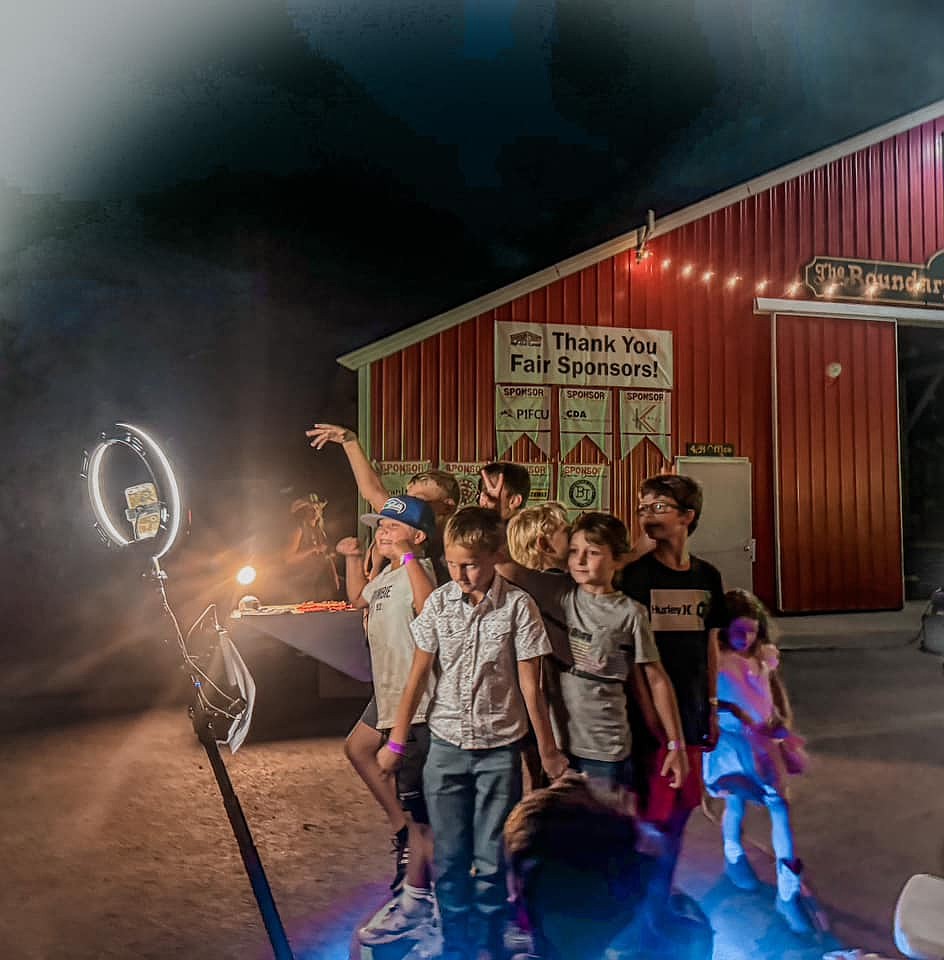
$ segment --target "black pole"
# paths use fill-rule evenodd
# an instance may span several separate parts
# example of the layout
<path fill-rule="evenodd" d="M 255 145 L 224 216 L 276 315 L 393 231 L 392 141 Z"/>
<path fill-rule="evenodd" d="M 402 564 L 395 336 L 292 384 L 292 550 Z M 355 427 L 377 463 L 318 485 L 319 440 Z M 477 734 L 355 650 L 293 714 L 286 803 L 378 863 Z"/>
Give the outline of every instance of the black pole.
<path fill-rule="evenodd" d="M 204 748 L 215 776 L 234 836 L 275 956 L 276 960 L 295 960 L 260 858 L 239 801 L 220 753 L 212 725 L 212 717 L 198 699 L 195 705 L 189 706 L 189 713 L 197 736 Z"/>

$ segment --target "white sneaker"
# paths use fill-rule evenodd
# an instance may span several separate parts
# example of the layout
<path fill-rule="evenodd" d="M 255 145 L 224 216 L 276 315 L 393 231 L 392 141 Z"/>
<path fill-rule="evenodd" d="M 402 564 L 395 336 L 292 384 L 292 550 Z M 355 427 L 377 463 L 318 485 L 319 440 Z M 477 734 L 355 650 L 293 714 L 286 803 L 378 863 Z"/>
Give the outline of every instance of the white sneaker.
<path fill-rule="evenodd" d="M 424 925 L 416 942 L 402 960 L 437 960 L 443 956 L 443 940 L 439 924 L 433 920 Z"/>
<path fill-rule="evenodd" d="M 432 924 L 434 916 L 434 902 L 431 896 L 415 904 L 415 909 L 409 913 L 404 911 L 401 899 L 399 895 L 388 902 L 358 931 L 358 940 L 362 945 L 373 946 L 392 943 L 405 938 L 420 939 L 425 935 L 425 928 Z"/>

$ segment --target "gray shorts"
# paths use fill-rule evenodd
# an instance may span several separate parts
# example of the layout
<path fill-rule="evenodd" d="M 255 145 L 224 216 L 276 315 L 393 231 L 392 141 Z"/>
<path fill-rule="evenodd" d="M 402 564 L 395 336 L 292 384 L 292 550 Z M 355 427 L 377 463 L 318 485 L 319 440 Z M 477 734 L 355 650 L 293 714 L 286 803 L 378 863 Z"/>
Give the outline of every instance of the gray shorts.
<path fill-rule="evenodd" d="M 376 730 L 378 721 L 378 713 L 376 699 L 373 695 L 361 715 L 359 722 L 364 724 Z"/>

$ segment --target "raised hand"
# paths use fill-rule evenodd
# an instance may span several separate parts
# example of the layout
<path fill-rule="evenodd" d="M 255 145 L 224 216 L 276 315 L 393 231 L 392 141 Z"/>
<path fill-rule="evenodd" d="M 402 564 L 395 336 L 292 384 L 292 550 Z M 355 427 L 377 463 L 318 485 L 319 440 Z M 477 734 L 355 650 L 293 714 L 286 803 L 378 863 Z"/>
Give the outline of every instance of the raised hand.
<path fill-rule="evenodd" d="M 485 470 L 481 470 L 482 483 L 482 487 L 479 497 L 479 506 L 496 509 L 499 505 L 504 483 L 504 475 L 499 473 L 491 477 Z"/>
<path fill-rule="evenodd" d="M 316 423 L 313 427 L 305 432 L 310 441 L 310 446 L 315 449 L 320 450 L 328 443 L 335 443 L 342 444 L 356 439 L 356 435 L 346 427 L 332 424 Z"/>

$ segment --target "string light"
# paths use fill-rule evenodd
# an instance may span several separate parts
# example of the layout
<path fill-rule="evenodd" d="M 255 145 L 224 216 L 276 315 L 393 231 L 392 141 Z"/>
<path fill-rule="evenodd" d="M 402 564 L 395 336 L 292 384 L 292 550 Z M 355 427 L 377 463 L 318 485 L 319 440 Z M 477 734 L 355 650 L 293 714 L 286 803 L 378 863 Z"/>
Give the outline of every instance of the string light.
<path fill-rule="evenodd" d="M 699 279 L 707 285 L 716 277 L 716 272 L 710 269 L 699 270 L 696 264 L 687 262 L 679 268 L 679 274 L 685 278 L 691 278 L 698 269 Z M 792 297 L 799 293 L 803 285 L 802 281 L 792 280 L 785 288 L 783 296 Z M 724 281 L 724 286 L 733 291 L 745 278 L 740 274 L 732 273 Z M 823 297 L 829 299 L 841 293 L 839 283 L 829 283 L 823 290 Z M 759 295 L 768 291 L 772 281 L 766 277 L 754 283 L 754 291 Z M 878 284 L 872 283 L 864 291 L 865 296 L 872 298 L 880 292 Z M 657 252 L 645 247 L 637 253 L 637 259 L 646 259 L 657 254 Z M 672 257 L 663 257 L 660 261 L 661 271 L 667 271 L 673 263 Z M 920 299 L 923 291 L 918 284 L 911 294 Z"/>

